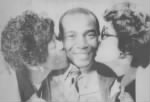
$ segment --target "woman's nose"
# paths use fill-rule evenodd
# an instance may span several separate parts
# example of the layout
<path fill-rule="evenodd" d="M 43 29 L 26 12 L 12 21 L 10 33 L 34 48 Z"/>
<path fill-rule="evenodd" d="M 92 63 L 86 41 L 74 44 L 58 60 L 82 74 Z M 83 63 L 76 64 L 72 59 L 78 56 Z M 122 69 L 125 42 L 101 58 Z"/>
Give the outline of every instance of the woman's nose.
<path fill-rule="evenodd" d="M 56 48 L 56 46 L 55 41 L 52 40 L 48 45 L 49 50 L 50 49 L 52 49 Z"/>

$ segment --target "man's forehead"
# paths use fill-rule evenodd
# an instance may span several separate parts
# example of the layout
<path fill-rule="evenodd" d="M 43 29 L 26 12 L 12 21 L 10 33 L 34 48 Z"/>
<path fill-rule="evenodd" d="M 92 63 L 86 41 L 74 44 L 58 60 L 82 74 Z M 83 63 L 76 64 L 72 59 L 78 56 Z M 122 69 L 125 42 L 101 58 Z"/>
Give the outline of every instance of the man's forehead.
<path fill-rule="evenodd" d="M 78 23 L 79 24 L 84 23 L 84 24 L 96 26 L 96 20 L 94 16 L 89 14 L 75 13 L 77 14 L 69 14 L 64 16 L 62 20 L 62 25 L 65 26 L 65 25 L 70 23 L 74 24 Z"/>

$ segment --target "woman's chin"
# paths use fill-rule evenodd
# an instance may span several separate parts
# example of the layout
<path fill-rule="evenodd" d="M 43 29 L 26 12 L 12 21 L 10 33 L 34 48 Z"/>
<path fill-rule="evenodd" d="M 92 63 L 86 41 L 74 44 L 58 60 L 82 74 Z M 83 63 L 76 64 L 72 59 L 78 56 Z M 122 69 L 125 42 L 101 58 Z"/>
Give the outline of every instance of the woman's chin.
<path fill-rule="evenodd" d="M 104 64 L 108 62 L 112 62 L 115 58 L 116 60 L 116 57 L 102 56 L 97 55 L 95 58 L 96 63 L 97 62 L 104 63 Z"/>

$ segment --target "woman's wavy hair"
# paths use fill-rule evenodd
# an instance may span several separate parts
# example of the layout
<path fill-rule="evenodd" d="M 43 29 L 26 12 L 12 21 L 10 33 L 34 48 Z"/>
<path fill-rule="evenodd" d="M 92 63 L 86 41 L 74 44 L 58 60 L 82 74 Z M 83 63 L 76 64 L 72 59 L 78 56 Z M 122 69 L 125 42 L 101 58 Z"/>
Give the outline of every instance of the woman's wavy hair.
<path fill-rule="evenodd" d="M 29 11 L 25 11 L 22 15 L 18 16 L 15 18 L 10 19 L 8 23 L 2 32 L 1 37 L 1 49 L 4 56 L 4 59 L 12 66 L 16 68 L 23 64 L 28 64 L 32 66 L 34 66 L 39 65 L 43 63 L 47 60 L 48 52 L 48 44 L 51 40 L 54 33 L 54 24 L 52 19 L 48 18 L 39 17 L 36 13 Z"/>
<path fill-rule="evenodd" d="M 137 67 L 140 66 L 145 67 L 149 64 L 150 60 L 150 16 L 147 14 L 143 14 L 142 12 L 138 11 L 135 10 L 133 6 L 135 5 L 129 2 L 125 2 L 117 5 L 115 5 L 115 7 L 110 10 L 106 10 L 105 12 L 104 19 L 109 22 L 111 22 L 116 32 L 119 39 L 119 48 L 124 54 L 127 53 L 134 57 L 132 61 L 131 64 L 133 67 Z"/>

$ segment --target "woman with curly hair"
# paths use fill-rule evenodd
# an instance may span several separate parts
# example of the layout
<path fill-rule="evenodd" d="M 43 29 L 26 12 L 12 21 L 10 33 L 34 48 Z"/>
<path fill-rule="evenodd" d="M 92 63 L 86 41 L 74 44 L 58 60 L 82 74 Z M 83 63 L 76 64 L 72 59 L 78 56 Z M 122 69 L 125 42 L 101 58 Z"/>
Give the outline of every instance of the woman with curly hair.
<path fill-rule="evenodd" d="M 17 17 L 10 20 L 7 25 L 2 32 L 1 39 L 1 47 L 2 53 L 6 62 L 8 63 L 7 66 L 9 66 L 12 71 L 12 68 L 15 74 L 16 72 L 17 81 L 19 89 L 20 96 L 22 101 L 24 102 L 28 100 L 28 99 L 32 100 L 34 99 L 30 99 L 33 94 L 37 92 L 33 97 L 38 96 L 46 99 L 47 97 L 43 96 L 43 94 L 38 93 L 38 90 L 42 90 L 41 88 L 49 88 L 45 86 L 40 88 L 40 87 L 42 83 L 46 83 L 45 79 L 48 75 L 53 69 L 58 69 L 63 66 L 58 63 L 56 56 L 56 48 L 54 38 L 54 24 L 52 19 L 48 18 L 39 17 L 38 15 L 32 12 L 28 11 L 27 11 L 22 14 L 23 15 L 17 16 Z M 48 94 L 50 97 L 50 89 L 47 89 Z M 9 96 L 7 99 L 9 100 Z"/>
<path fill-rule="evenodd" d="M 101 43 L 99 48 L 97 54 L 96 60 L 105 64 L 111 68 L 117 75 L 118 76 L 118 80 L 114 82 L 114 84 L 112 88 L 112 92 L 113 91 L 117 90 L 114 88 L 116 86 L 117 86 L 119 91 L 115 92 L 114 91 L 115 95 L 114 101 L 117 102 L 131 102 L 135 101 L 135 82 L 136 72 L 139 67 L 145 68 L 149 65 L 150 59 L 150 28 L 148 25 L 148 15 L 145 15 L 141 12 L 137 12 L 134 8 L 132 4 L 128 2 L 124 3 L 123 3 L 115 5 L 112 10 L 107 10 L 105 13 L 104 18 L 106 22 L 106 26 L 103 27 L 101 35 Z M 145 100 L 140 100 L 143 101 Z"/>

